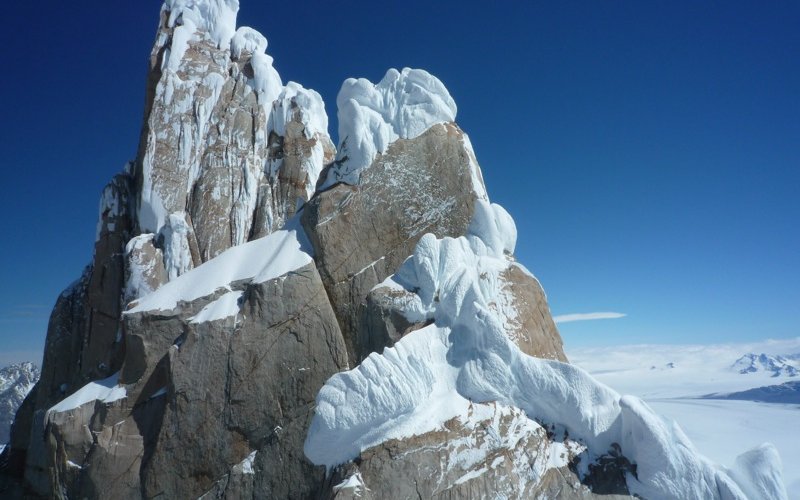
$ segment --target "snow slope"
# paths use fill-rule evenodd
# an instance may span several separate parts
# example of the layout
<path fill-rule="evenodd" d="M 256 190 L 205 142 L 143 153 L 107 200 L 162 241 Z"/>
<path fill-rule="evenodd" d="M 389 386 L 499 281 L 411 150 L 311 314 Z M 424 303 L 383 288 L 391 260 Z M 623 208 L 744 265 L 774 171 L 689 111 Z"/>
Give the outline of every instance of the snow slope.
<path fill-rule="evenodd" d="M 783 489 L 780 477 L 731 474 L 699 455 L 677 425 L 663 421 L 641 400 L 632 396 L 621 396 L 574 365 L 525 356 L 507 336 L 501 319 L 488 305 L 499 296 L 498 276 L 509 264 L 517 236 L 513 221 L 501 207 L 480 201 L 467 237 L 437 239 L 429 234 L 421 239 L 414 253 L 391 280 L 417 296 L 408 305 L 406 313 L 435 319 L 434 324 L 403 337 L 394 347 L 372 355 L 355 369 L 334 375 L 318 393 L 315 415 L 305 444 L 305 453 L 312 462 L 330 467 L 354 459 L 363 450 L 389 439 L 410 436 L 439 428 L 445 421 L 457 415 L 470 401 L 481 402 L 492 401 L 519 408 L 540 422 L 562 424 L 574 438 L 588 445 L 589 458 L 607 452 L 613 443 L 620 443 L 626 456 L 637 464 L 638 479 L 628 476 L 629 490 L 647 498 L 746 498 L 744 491 L 774 492 Z M 760 470 L 775 470 L 777 453 L 769 446 L 750 451 L 748 463 L 757 463 Z"/>
<path fill-rule="evenodd" d="M 124 386 L 118 384 L 119 372 L 107 378 L 102 380 L 90 382 L 74 393 L 64 399 L 49 409 L 45 418 L 45 422 L 47 422 L 50 414 L 62 412 L 77 408 L 87 403 L 98 400 L 104 403 L 111 403 L 120 399 L 127 397 L 127 392 Z"/>
<path fill-rule="evenodd" d="M 273 279 L 312 262 L 313 251 L 299 223 L 299 216 L 295 216 L 284 228 L 259 239 L 231 248 L 200 266 L 167 283 L 155 291 L 131 303 L 133 307 L 124 314 L 133 314 L 139 312 L 153 310 L 172 310 L 182 301 L 190 301 L 213 294 L 219 287 L 226 287 L 232 283 L 247 280 L 259 283 Z M 203 318 L 219 318 L 221 314 L 227 314 L 219 307 L 215 307 L 213 311 L 205 309 L 195 317 L 195 322 Z M 220 300 L 229 306 L 237 302 L 238 297 L 224 295 Z"/>
<path fill-rule="evenodd" d="M 742 449 L 755 447 L 765 442 L 771 442 L 778 450 L 783 466 L 784 481 L 790 498 L 800 500 L 800 434 L 796 431 L 800 418 L 800 407 L 794 404 L 779 404 L 750 401 L 699 399 L 710 393 L 733 393 L 749 391 L 754 388 L 793 381 L 797 379 L 785 374 L 775 378 L 770 370 L 742 373 L 731 367 L 747 353 L 770 353 L 770 357 L 789 358 L 800 350 L 800 338 L 788 340 L 743 344 L 699 345 L 635 345 L 577 349 L 567 352 L 572 362 L 586 369 L 599 380 L 619 391 L 640 396 L 658 413 L 677 422 L 691 440 L 711 459 L 725 466 L 732 466 Z"/>

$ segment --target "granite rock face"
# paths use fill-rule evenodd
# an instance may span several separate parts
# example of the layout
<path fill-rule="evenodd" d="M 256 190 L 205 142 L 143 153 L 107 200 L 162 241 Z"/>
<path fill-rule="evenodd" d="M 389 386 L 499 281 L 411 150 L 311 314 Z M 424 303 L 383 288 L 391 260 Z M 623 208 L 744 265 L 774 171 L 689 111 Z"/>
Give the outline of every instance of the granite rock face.
<path fill-rule="evenodd" d="M 315 250 L 317 264 L 346 339 L 351 358 L 358 360 L 369 354 L 369 349 L 359 346 L 359 339 L 366 298 L 372 288 L 394 272 L 413 251 L 420 238 L 428 232 L 440 237 L 463 235 L 473 215 L 475 200 L 486 196 L 478 165 L 466 136 L 454 123 L 436 124 L 415 139 L 400 139 L 390 144 L 385 153 L 378 155 L 370 166 L 364 169 L 357 185 L 339 183 L 316 194 L 306 206 L 302 216 L 303 225 Z"/>
<path fill-rule="evenodd" d="M 417 499 L 540 498 L 584 499 L 601 498 L 630 498 L 623 482 L 613 490 L 596 494 L 580 480 L 575 468 L 585 447 L 535 423 L 520 410 L 495 404 L 474 404 L 468 413 L 447 421 L 441 429 L 401 440 L 391 440 L 363 451 L 357 461 L 337 467 L 325 493 L 332 499 L 369 498 Z"/>
<path fill-rule="evenodd" d="M 329 376 L 345 367 L 347 360 L 341 334 L 314 264 L 310 263 L 286 276 L 246 287 L 241 308 L 236 316 L 200 323 L 182 322 L 183 333 L 178 346 L 172 345 L 166 349 L 163 364 L 167 405 L 160 433 L 151 458 L 143 471 L 145 496 L 164 494 L 172 498 L 184 495 L 198 496 L 210 489 L 211 483 L 226 474 L 233 464 L 240 463 L 256 450 L 255 466 L 276 485 L 264 491 L 258 484 L 253 491 L 278 497 L 304 497 L 314 492 L 323 474 L 302 456 L 302 447 L 316 392 Z M 175 318 L 152 318 L 156 321 L 175 322 Z M 198 436 L 202 436 L 203 447 L 195 447 Z"/>
<path fill-rule="evenodd" d="M 288 273 L 262 282 L 229 283 L 225 286 L 242 297 L 233 304 L 233 314 L 201 318 L 202 312 L 226 295 L 217 293 L 186 302 L 171 310 L 137 311 L 125 316 L 126 337 L 131 342 L 119 376 L 84 388 L 46 412 L 42 424 L 46 435 L 38 476 L 28 475 L 32 486 L 43 496 L 136 498 L 163 495 L 173 498 L 218 493 L 235 497 L 246 492 L 255 497 L 306 498 L 321 489 L 325 471 L 304 459 L 302 448 L 316 393 L 328 377 L 348 366 L 344 342 L 313 261 Z"/>

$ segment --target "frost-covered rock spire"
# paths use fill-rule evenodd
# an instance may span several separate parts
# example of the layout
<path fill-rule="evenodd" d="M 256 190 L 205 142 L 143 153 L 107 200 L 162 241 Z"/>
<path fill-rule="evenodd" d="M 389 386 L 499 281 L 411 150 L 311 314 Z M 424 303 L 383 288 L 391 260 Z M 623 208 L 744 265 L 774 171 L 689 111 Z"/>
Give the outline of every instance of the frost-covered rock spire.
<path fill-rule="evenodd" d="M 154 234 L 153 242 L 163 250 L 164 267 L 170 280 L 225 250 L 276 230 L 312 195 L 324 163 L 332 161 L 335 150 L 328 136 L 324 104 L 319 94 L 291 81 L 286 87 L 267 53 L 268 39 L 251 27 L 236 28 L 237 0 L 167 0 L 162 7 L 162 22 L 153 52 L 152 74 L 159 77 L 149 95 L 153 96 L 136 167 L 136 226 L 139 232 Z"/>
<path fill-rule="evenodd" d="M 326 181 L 326 186 L 340 181 L 356 185 L 360 171 L 369 166 L 377 155 L 385 152 L 389 145 L 397 139 L 414 139 L 436 124 L 456 121 L 457 106 L 445 86 L 439 79 L 422 69 L 405 68 L 400 71 L 390 68 L 381 81 L 375 85 L 365 78 L 349 78 L 343 84 L 337 98 L 339 126 L 340 148 L 337 159 L 338 164 Z"/>

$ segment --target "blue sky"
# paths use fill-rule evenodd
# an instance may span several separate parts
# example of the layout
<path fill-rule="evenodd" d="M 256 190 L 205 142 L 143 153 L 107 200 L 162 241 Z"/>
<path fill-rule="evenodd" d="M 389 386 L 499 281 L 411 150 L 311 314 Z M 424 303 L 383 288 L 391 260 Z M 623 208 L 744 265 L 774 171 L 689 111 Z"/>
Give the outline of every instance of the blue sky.
<path fill-rule="evenodd" d="M 335 135 L 335 97 L 342 80 L 355 75 L 378 81 L 389 67 L 421 67 L 440 77 L 459 105 L 458 122 L 471 136 L 491 197 L 515 217 L 519 233 L 517 256 L 543 281 L 554 315 L 608 311 L 626 313 L 625 318 L 564 323 L 559 326 L 568 346 L 650 342 L 724 342 L 800 336 L 800 91 L 800 3 L 792 1 L 751 2 L 641 1 L 588 2 L 273 2 L 242 0 L 238 24 L 254 26 L 267 36 L 276 67 L 285 81 L 294 80 L 319 91 L 325 99 Z M 3 119 L 0 123 L 3 179 L 0 196 L 4 227 L 0 252 L 0 363 L 19 357 L 39 360 L 49 312 L 58 294 L 91 259 L 98 199 L 102 187 L 135 153 L 142 116 L 146 63 L 155 33 L 160 2 L 87 2 L 13 2 L 3 8 L 9 21 L 1 32 Z"/>

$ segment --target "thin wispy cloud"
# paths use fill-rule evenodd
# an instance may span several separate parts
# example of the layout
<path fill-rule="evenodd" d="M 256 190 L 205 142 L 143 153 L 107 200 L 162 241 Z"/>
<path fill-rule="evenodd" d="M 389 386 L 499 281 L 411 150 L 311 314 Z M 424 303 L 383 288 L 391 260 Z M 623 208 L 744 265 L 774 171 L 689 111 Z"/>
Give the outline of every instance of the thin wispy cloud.
<path fill-rule="evenodd" d="M 627 314 L 615 312 L 593 312 L 591 313 L 575 313 L 556 316 L 553 318 L 556 323 L 564 323 L 578 321 L 583 321 L 605 319 L 615 319 L 625 317 Z"/>

